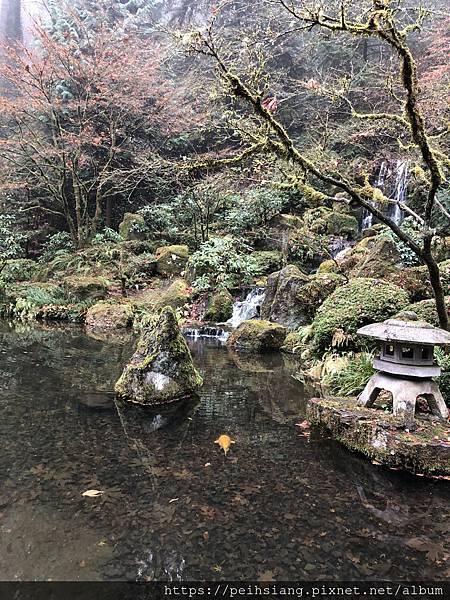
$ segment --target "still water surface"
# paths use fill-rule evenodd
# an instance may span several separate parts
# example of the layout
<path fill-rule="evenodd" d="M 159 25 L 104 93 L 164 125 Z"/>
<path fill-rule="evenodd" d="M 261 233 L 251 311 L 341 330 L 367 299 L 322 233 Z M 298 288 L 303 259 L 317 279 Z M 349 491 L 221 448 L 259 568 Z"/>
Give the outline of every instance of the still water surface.
<path fill-rule="evenodd" d="M 301 437 L 295 423 L 304 418 L 306 389 L 292 375 L 298 368 L 294 361 L 278 355 L 255 358 L 232 354 L 213 341 L 200 340 L 190 345 L 205 382 L 199 403 L 174 414 L 152 415 L 116 406 L 110 391 L 132 351 L 132 340 L 88 336 L 79 329 L 0 325 L 0 425 L 1 435 L 0 474 L 0 580 L 196 580 L 246 579 L 283 580 L 350 579 L 441 580 L 450 576 L 448 537 L 450 527 L 449 482 L 429 480 L 379 468 L 312 431 L 311 437 Z M 213 441 L 224 432 L 237 441 L 226 460 Z M 82 497 L 83 492 L 94 489 L 105 492 L 97 498 Z"/>

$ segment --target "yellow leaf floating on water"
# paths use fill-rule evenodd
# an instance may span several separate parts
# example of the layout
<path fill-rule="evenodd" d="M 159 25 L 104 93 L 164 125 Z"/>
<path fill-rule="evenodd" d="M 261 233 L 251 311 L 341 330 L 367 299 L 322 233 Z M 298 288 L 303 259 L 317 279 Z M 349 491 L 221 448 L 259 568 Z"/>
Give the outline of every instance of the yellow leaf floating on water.
<path fill-rule="evenodd" d="M 82 496 L 87 497 L 96 497 L 101 496 L 104 492 L 100 490 L 90 489 L 92 490 L 88 490 L 83 493 L 82 492 Z"/>

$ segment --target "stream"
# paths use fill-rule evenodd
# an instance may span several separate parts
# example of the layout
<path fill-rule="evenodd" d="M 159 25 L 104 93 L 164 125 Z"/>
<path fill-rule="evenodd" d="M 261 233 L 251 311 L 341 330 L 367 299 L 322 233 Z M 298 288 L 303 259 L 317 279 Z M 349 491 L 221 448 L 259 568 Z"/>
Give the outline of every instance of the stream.
<path fill-rule="evenodd" d="M 239 580 L 443 580 L 449 577 L 448 546 L 450 489 L 447 481 L 431 480 L 381 468 L 348 451 L 314 430 L 309 436 L 295 424 L 305 419 L 305 399 L 314 392 L 293 377 L 299 368 L 295 360 L 280 354 L 257 356 L 231 354 L 217 339 L 189 340 L 195 362 L 205 380 L 199 403 L 152 414 L 116 405 L 111 389 L 134 348 L 131 336 L 88 335 L 76 327 L 15 325 L 0 324 L 0 414 L 2 449 L 0 457 L 0 579 L 5 580 Z M 226 459 L 213 441 L 224 432 L 236 441 Z M 81 495 L 88 490 L 103 492 L 93 497 Z"/>

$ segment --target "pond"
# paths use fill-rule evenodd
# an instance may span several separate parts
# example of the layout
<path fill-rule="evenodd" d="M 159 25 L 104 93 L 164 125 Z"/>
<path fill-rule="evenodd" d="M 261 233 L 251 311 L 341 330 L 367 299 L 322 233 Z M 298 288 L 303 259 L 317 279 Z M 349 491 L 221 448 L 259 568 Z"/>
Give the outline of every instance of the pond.
<path fill-rule="evenodd" d="M 450 528 L 448 483 L 382 469 L 313 431 L 309 437 L 295 424 L 304 419 L 307 390 L 294 376 L 298 367 L 294 360 L 278 355 L 255 357 L 231 354 L 215 340 L 191 342 L 192 353 L 205 381 L 199 404 L 161 415 L 142 413 L 115 405 L 111 389 L 132 351 L 132 339 L 93 337 L 76 328 L 12 326 L 1 324 L 0 411 L 2 450 L 0 457 L 0 576 L 2 580 L 269 580 L 384 579 L 411 580 L 442 580 L 449 576 L 448 550 L 445 546 Z M 226 459 L 213 441 L 224 432 L 236 441 Z M 81 495 L 89 489 L 102 491 L 96 498 Z"/>

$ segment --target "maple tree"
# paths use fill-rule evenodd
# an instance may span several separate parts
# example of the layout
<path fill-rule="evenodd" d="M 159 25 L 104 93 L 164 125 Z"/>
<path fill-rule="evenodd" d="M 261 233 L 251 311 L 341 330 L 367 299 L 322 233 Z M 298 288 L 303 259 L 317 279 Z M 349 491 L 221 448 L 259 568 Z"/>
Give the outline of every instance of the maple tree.
<path fill-rule="evenodd" d="M 98 230 L 111 201 L 128 199 L 138 186 L 151 185 L 152 175 L 164 168 L 159 149 L 168 137 L 180 131 L 189 119 L 172 85 L 161 75 L 165 56 L 158 42 L 129 35 L 119 26 L 97 20 L 96 28 L 66 6 L 73 26 L 65 30 L 63 35 L 54 35 L 41 25 L 34 26 L 35 48 L 7 47 L 8 60 L 3 63 L 0 74 L 5 92 L 0 99 L 1 123 L 0 135 L 1 187 L 5 193 L 13 190 L 31 198 L 30 205 L 25 210 L 37 210 L 63 219 L 76 245 L 80 247 L 86 244 Z"/>

